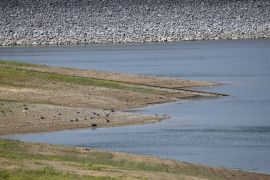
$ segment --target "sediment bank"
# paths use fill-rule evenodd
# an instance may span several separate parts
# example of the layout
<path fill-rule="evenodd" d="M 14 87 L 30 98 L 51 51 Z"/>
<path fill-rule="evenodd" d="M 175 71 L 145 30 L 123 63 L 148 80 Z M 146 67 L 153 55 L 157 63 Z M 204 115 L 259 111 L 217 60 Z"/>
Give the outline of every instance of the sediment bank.
<path fill-rule="evenodd" d="M 146 115 L 127 112 L 129 109 L 143 107 L 154 104 L 175 101 L 184 98 L 205 97 L 212 96 L 217 97 L 222 94 L 193 91 L 189 89 L 184 89 L 189 87 L 214 86 L 218 84 L 210 82 L 202 82 L 156 77 L 152 77 L 95 71 L 91 71 L 68 68 L 51 67 L 42 65 L 30 64 L 7 61 L 0 61 L 0 113 L 1 117 L 0 126 L 0 135 L 7 134 L 36 132 L 53 131 L 68 129 L 85 128 L 94 128 L 141 124 L 157 122 L 169 117 L 165 114 Z"/>
<path fill-rule="evenodd" d="M 102 151 L 89 148 L 80 148 L 56 146 L 45 144 L 23 143 L 23 142 L 3 140 L 0 139 L 0 178 L 7 179 L 78 179 L 138 179 L 161 180 L 188 179 L 192 180 L 209 179 L 225 179 L 238 180 L 242 179 L 249 180 L 266 180 L 270 179 L 269 175 L 222 168 L 216 168 L 195 164 L 139 155 L 135 155 L 124 153 L 115 153 Z"/>
<path fill-rule="evenodd" d="M 229 0 L 225 1 L 215 0 L 162 0 L 158 1 L 154 0 L 128 0 L 124 1 L 118 0 L 105 0 L 101 1 L 89 0 L 46 0 L 42 1 L 36 0 L 2 0 L 0 8 L 0 46 L 41 45 L 82 44 L 103 43 L 147 42 L 183 41 L 184 40 L 208 40 L 231 39 L 247 39 L 270 38 L 270 2 L 263 0 Z"/>

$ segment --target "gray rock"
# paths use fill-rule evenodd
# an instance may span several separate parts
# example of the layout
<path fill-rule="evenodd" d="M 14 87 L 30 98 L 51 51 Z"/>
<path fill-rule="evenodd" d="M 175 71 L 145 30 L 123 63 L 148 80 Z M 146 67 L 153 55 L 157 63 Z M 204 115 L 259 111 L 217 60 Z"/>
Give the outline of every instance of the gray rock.
<path fill-rule="evenodd" d="M 238 39 L 245 39 L 270 38 L 270 1 L 262 0 L 228 0 L 224 1 L 218 0 L 133 0 L 104 0 L 100 1 L 92 0 L 46 0 L 42 1 L 36 0 L 0 0 L 1 4 L 0 9 L 0 46 L 29 45 L 82 44 L 97 43 L 117 43 L 140 42 L 157 42 L 201 40 Z"/>

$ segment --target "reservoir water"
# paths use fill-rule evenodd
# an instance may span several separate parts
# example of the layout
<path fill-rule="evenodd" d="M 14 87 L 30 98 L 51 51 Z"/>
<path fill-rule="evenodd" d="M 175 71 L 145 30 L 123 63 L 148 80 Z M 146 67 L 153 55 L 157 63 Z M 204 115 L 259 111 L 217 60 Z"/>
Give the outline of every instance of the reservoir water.
<path fill-rule="evenodd" d="M 225 85 L 213 88 L 198 88 L 204 90 L 230 94 L 229 97 L 195 99 L 191 100 L 181 100 L 177 102 L 150 106 L 145 108 L 133 110 L 139 113 L 166 114 L 172 118 L 160 123 L 123 127 L 75 130 L 45 133 L 7 136 L 7 138 L 27 141 L 69 145 L 93 147 L 113 151 L 118 151 L 149 155 L 195 163 L 253 171 L 270 173 L 270 40 L 245 40 L 241 41 L 208 41 L 172 43 L 133 44 L 99 45 L 77 46 L 5 48 L 0 48 L 0 59 L 16 60 L 55 66 L 61 66 L 148 75 L 220 82 Z"/>

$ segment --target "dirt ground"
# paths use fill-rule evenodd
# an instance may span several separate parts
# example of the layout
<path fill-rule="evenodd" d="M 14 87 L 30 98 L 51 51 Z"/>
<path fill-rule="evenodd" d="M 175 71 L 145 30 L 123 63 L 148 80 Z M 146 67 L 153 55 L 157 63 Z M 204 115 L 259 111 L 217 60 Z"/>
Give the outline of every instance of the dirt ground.
<path fill-rule="evenodd" d="M 37 132 L 93 127 L 94 128 L 136 124 L 151 123 L 166 119 L 167 115 L 162 114 L 149 116 L 138 114 L 124 112 L 130 109 L 144 107 L 153 104 L 169 102 L 182 99 L 213 95 L 211 94 L 198 94 L 198 92 L 177 90 L 177 88 L 200 86 L 211 86 L 216 83 L 198 82 L 165 78 L 159 78 L 113 73 L 65 68 L 60 68 L 12 62 L 0 61 L 0 115 L 1 119 L 0 124 L 0 134 L 7 134 Z"/>
<path fill-rule="evenodd" d="M 260 174 L 222 168 L 214 168 L 206 166 L 152 157 L 122 153 L 113 153 L 97 150 L 90 148 L 78 148 L 41 144 L 26 143 L 2 140 L 0 138 L 0 152 L 8 151 L 9 157 L 4 153 L 0 153 L 0 170 L 3 169 L 16 175 L 16 170 L 24 171 L 35 170 L 49 167 L 61 172 L 74 174 L 82 176 L 107 177 L 121 179 L 141 179 L 160 180 L 189 179 L 193 180 L 206 179 L 249 180 L 266 180 L 270 179 L 269 175 Z"/>
<path fill-rule="evenodd" d="M 11 134 L 23 133 L 36 132 L 53 131 L 69 129 L 82 128 L 93 128 L 108 127 L 129 125 L 151 123 L 158 122 L 162 120 L 168 118 L 164 115 L 146 115 L 126 112 L 116 111 L 112 109 L 108 110 L 93 109 L 89 108 L 71 107 L 44 104 L 26 103 L 4 102 L 0 102 L 1 111 L 0 114 L 1 118 L 0 125 L 0 135 Z"/>

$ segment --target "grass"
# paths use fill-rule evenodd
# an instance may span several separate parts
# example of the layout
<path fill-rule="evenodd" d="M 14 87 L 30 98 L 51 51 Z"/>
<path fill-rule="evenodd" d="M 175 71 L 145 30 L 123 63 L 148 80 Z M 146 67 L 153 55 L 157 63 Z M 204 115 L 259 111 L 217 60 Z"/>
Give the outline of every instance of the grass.
<path fill-rule="evenodd" d="M 4 60 L 0 60 L 0 66 L 1 64 L 4 65 L 9 65 L 16 66 L 31 67 L 47 67 L 46 65 L 34 64 L 27 63 L 18 61 Z"/>
<path fill-rule="evenodd" d="M 172 161 L 168 164 L 161 161 L 151 161 L 143 159 L 137 161 L 127 155 L 123 156 L 115 155 L 114 153 L 97 151 L 82 151 L 76 148 L 59 146 L 53 146 L 29 143 L 25 143 L 18 141 L 4 140 L 0 139 L 0 180 L 5 179 L 17 180 L 18 179 L 80 179 L 119 179 L 107 176 L 113 172 L 123 174 L 118 177 L 129 177 L 130 174 L 139 173 L 135 178 L 142 179 L 146 178 L 144 173 L 156 174 L 156 173 L 176 175 L 180 179 L 185 179 L 190 176 L 194 177 L 212 179 L 230 179 L 234 177 L 233 179 L 242 179 L 245 177 L 248 179 L 255 179 L 270 178 L 265 176 L 259 176 L 242 172 L 236 171 L 217 169 L 196 165 L 172 162 Z M 77 170 L 83 170 L 89 172 L 97 172 L 98 176 L 85 176 L 72 171 L 75 173 L 70 173 L 70 168 Z M 32 163 L 32 166 L 27 165 L 26 161 Z M 59 170 L 58 166 L 62 166 L 61 171 Z M 54 163 L 57 162 L 53 167 L 51 163 Z M 64 167 L 70 167 L 67 169 Z"/>
<path fill-rule="evenodd" d="M 0 152 L 1 150 L 4 151 L 2 150 L 17 151 L 21 151 L 22 149 L 22 145 L 24 144 L 20 143 L 18 142 L 20 141 L 11 141 L 1 140 L 0 138 Z"/>
<path fill-rule="evenodd" d="M 72 76 L 60 74 L 41 72 L 23 69 L 18 68 L 18 66 L 23 66 L 36 67 L 40 65 L 23 63 L 19 62 L 7 61 L 1 61 L 0 59 L 0 83 L 4 84 L 8 84 L 15 85 L 14 81 L 17 82 L 23 82 L 32 81 L 38 79 L 46 80 L 47 81 L 52 82 L 56 82 L 55 81 L 67 83 L 75 85 L 94 86 L 115 89 L 122 90 L 126 90 L 140 92 L 144 92 L 153 93 L 157 92 L 157 91 L 150 88 L 129 84 L 116 82 L 116 81 L 97 79 L 84 77 Z M 1 64 L 9 65 L 8 67 L 4 66 L 1 66 Z"/>
<path fill-rule="evenodd" d="M 11 164 L 15 162 L 18 164 L 23 164 L 24 160 L 30 160 L 36 162 L 33 164 L 43 164 L 37 162 L 44 160 L 50 161 L 65 162 L 70 164 L 74 167 L 82 168 L 87 170 L 104 171 L 113 169 L 117 171 L 122 170 L 134 171 L 141 170 L 145 171 L 164 172 L 162 165 L 157 165 L 148 163 L 140 162 L 133 162 L 126 160 L 115 160 L 113 154 L 108 152 L 90 152 L 86 154 L 79 153 L 75 148 L 70 148 L 66 149 L 60 148 L 59 154 L 53 155 L 46 155 L 37 153 L 33 153 L 33 146 L 30 144 L 23 143 L 19 141 L 3 140 L 0 139 L 0 159 L 5 159 L 9 160 Z M 2 170 L 0 166 L 0 180 L 3 179 L 115 179 L 117 178 L 101 177 L 84 176 L 80 176 L 73 174 L 65 173 L 54 170 L 52 167 L 48 167 L 41 169 L 27 170 L 20 168 L 11 170 L 3 169 Z"/>
<path fill-rule="evenodd" d="M 84 85 L 95 86 L 111 88 L 120 89 L 121 89 L 125 88 L 118 83 L 105 80 L 89 79 L 91 78 L 78 77 L 70 76 L 59 74 L 46 73 L 19 69 L 12 68 L 8 68 L 4 67 L 6 68 L 0 68 L 0 76 L 1 80 L 6 79 L 18 81 L 28 81 L 36 79 L 41 79 L 51 81 L 59 81 L 72 84 Z"/>
<path fill-rule="evenodd" d="M 25 170 L 21 169 L 11 170 L 0 169 L 0 180 L 46 180 L 50 179 L 51 180 L 55 179 L 68 180 L 72 180 L 76 179 L 81 180 L 108 180 L 113 179 L 111 180 L 116 180 L 119 178 L 115 178 L 100 176 L 86 176 L 78 175 L 70 173 L 62 172 L 58 171 L 53 168 L 48 166 L 48 167 L 36 169 L 34 170 Z"/>
<path fill-rule="evenodd" d="M 95 168 L 99 169 L 103 167 L 108 166 L 121 167 L 128 170 L 138 170 L 157 171 L 166 172 L 167 170 L 166 168 L 160 165 L 151 164 L 140 162 L 140 163 L 123 160 L 118 161 L 113 159 L 113 154 L 108 152 L 89 152 L 89 154 L 85 155 L 80 154 L 76 151 L 64 151 L 59 155 L 49 155 L 33 154 L 29 153 L 30 146 L 26 146 L 22 143 L 18 141 L 14 141 L 0 140 L 0 157 L 5 158 L 16 160 L 30 159 L 37 160 L 51 160 L 58 161 L 75 162 L 80 164 L 80 166 L 84 166 L 90 168 Z"/>

